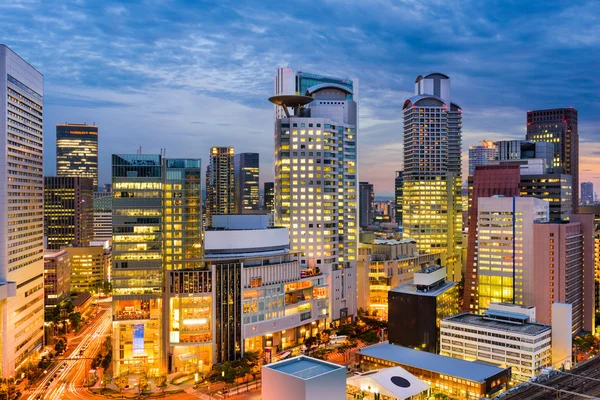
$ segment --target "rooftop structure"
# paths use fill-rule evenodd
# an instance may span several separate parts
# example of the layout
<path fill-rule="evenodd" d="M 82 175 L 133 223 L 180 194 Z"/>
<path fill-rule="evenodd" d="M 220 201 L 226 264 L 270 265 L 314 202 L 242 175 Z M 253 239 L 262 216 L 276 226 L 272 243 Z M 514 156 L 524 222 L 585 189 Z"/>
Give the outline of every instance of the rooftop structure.
<path fill-rule="evenodd" d="M 366 392 L 377 393 L 392 399 L 413 399 L 413 396 L 425 395 L 428 391 L 430 386 L 401 367 L 393 367 L 377 370 L 373 370 L 351 377 L 347 379 L 347 385 L 356 388 L 361 392 Z"/>

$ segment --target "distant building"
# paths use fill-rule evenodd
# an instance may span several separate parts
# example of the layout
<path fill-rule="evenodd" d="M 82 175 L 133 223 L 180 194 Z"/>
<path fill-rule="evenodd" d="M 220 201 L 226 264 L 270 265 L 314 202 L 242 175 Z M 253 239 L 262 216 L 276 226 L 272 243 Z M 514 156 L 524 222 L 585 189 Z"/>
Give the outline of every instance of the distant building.
<path fill-rule="evenodd" d="M 469 146 L 469 175 L 473 175 L 476 166 L 488 165 L 489 161 L 496 160 L 498 159 L 498 149 L 495 143 L 487 141 L 482 141 L 481 145 L 473 146 Z"/>
<path fill-rule="evenodd" d="M 495 142 L 498 152 L 498 156 L 497 160 L 502 161 L 515 160 L 538 159 L 543 160 L 543 165 L 544 171 L 539 173 L 546 173 L 554 169 L 554 144 L 549 142 L 539 141 L 541 142 L 535 142 L 527 140 L 503 140 Z M 559 169 L 558 173 L 565 172 Z"/>
<path fill-rule="evenodd" d="M 238 214 L 250 213 L 259 210 L 259 153 L 239 153 L 234 156 L 234 167 L 235 213 Z"/>
<path fill-rule="evenodd" d="M 595 297 L 594 304 L 596 312 L 600 312 L 600 206 L 580 206 L 579 210 L 581 214 L 593 214 L 595 222 L 594 239 L 594 255 L 595 277 L 596 284 L 595 287 Z"/>
<path fill-rule="evenodd" d="M 527 111 L 527 132 L 526 139 L 535 142 L 548 142 L 554 144 L 554 153 L 553 168 L 562 168 L 562 172 L 572 176 L 572 198 L 573 212 L 577 213 L 579 202 L 579 146 L 578 123 L 578 110 L 572 108 L 564 108 Z"/>
<path fill-rule="evenodd" d="M 526 315 L 518 311 L 520 307 L 512 304 L 499 307 L 492 303 L 489 309 L 482 314 L 464 313 L 451 316 L 441 321 L 441 349 L 440 354 L 469 361 L 478 360 L 496 364 L 506 368 L 511 368 L 513 376 L 520 380 L 528 380 L 540 374 L 541 370 L 551 366 L 552 362 L 551 326 L 535 323 Z"/>
<path fill-rule="evenodd" d="M 400 225 L 402 224 L 402 220 L 403 196 L 403 181 L 404 183 L 403 175 L 403 171 L 396 171 L 396 175 L 394 183 L 395 193 L 395 221 Z"/>
<path fill-rule="evenodd" d="M 418 349 L 437 354 L 439 350 L 439 321 L 449 316 L 454 315 L 459 312 L 458 295 L 458 286 L 455 282 L 447 281 L 445 267 L 435 266 L 414 273 L 414 278 L 412 282 L 400 286 L 389 291 L 388 296 L 389 309 L 388 328 L 388 336 L 390 343 L 402 346 Z"/>
<path fill-rule="evenodd" d="M 264 209 L 270 212 L 274 212 L 274 195 L 275 197 L 274 188 L 274 182 L 264 182 L 263 188 L 264 204 Z"/>
<path fill-rule="evenodd" d="M 581 185 L 581 204 L 585 205 L 586 204 L 593 203 L 594 201 L 594 194 L 593 183 L 591 182 L 582 182 Z"/>
<path fill-rule="evenodd" d="M 361 228 L 366 227 L 372 223 L 374 212 L 374 192 L 373 185 L 366 182 L 360 182 L 359 187 L 359 219 Z"/>
<path fill-rule="evenodd" d="M 69 253 L 64 250 L 44 253 L 44 285 L 45 309 L 53 308 L 69 297 L 71 286 L 71 261 Z"/>
<path fill-rule="evenodd" d="M 93 211 L 93 236 L 94 240 L 112 240 L 112 236 L 113 232 L 112 227 L 112 192 L 94 192 Z"/>
<path fill-rule="evenodd" d="M 96 191 L 98 186 L 98 127 L 94 125 L 80 124 L 57 124 L 56 129 L 56 170 L 57 176 L 72 176 L 92 178 L 93 182 L 93 191 Z"/>
<path fill-rule="evenodd" d="M 495 396 L 507 390 L 511 379 L 511 369 L 499 367 L 492 364 L 475 361 L 467 361 L 384 342 L 359 349 L 355 354 L 355 360 L 362 371 L 371 371 L 377 369 L 399 366 L 416 377 L 428 383 L 434 392 L 445 394 L 451 398 L 473 400 Z"/>
<path fill-rule="evenodd" d="M 101 246 L 87 246 L 85 247 L 73 247 L 65 248 L 71 259 L 71 290 L 75 292 L 91 292 L 102 283 L 106 279 L 105 274 L 107 270 L 107 265 L 111 260 L 111 255 Z"/>
<path fill-rule="evenodd" d="M 206 173 L 206 206 L 207 226 L 210 226 L 211 218 L 212 215 L 230 214 L 235 214 L 235 192 L 234 187 L 235 183 L 234 176 L 234 147 L 212 147 L 209 156 L 209 162 Z"/>
<path fill-rule="evenodd" d="M 47 239 L 47 249 L 56 250 L 71 246 L 75 247 L 88 246 L 93 237 L 93 201 L 94 187 L 92 177 L 80 177 L 58 176 L 54 177 L 46 176 L 44 180 L 44 219 L 45 235 Z"/>
<path fill-rule="evenodd" d="M 415 241 L 410 239 L 406 240 L 389 240 L 377 239 L 364 243 L 361 237 L 357 267 L 357 284 L 358 306 L 371 312 L 377 312 L 377 316 L 386 320 L 388 319 L 388 294 L 390 290 L 413 280 L 414 273 L 439 262 L 439 254 L 419 254 Z"/>

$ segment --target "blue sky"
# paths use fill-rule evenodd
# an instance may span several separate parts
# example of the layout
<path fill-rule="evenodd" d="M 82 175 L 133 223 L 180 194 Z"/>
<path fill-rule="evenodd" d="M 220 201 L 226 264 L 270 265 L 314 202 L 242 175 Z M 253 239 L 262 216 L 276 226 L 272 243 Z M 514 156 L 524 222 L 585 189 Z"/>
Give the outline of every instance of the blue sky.
<path fill-rule="evenodd" d="M 230 2 L 146 0 L 141 2 L 0 0 L 0 39 L 45 75 L 45 173 L 54 174 L 55 123 L 96 123 L 100 130 L 100 183 L 110 182 L 110 153 L 134 153 L 140 145 L 148 153 L 167 147 L 167 156 L 206 158 L 210 145 L 234 146 L 237 152 L 259 152 L 261 156 L 261 180 L 272 180 L 272 105 L 266 100 L 272 93 L 272 80 L 278 66 L 360 79 L 359 167 L 361 180 L 374 182 L 377 194 L 391 193 L 395 171 L 401 167 L 402 103 L 412 94 L 415 76 L 439 70 L 452 78 L 452 97 L 463 109 L 463 155 L 468 146 L 480 141 L 524 137 L 526 111 L 530 109 L 574 106 L 580 111 L 581 181 L 592 180 L 600 193 L 600 144 L 600 1 L 489 1 L 338 0 L 286 2 L 276 1 Z"/>

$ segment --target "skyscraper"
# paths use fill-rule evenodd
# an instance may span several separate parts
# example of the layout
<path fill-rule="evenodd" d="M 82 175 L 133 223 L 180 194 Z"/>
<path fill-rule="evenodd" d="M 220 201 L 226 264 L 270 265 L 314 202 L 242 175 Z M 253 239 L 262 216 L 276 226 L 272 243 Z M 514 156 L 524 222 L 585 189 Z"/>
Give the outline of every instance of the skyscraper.
<path fill-rule="evenodd" d="M 579 147 L 578 124 L 578 113 L 576 109 L 570 108 L 560 108 L 558 109 L 552 109 L 528 111 L 527 116 L 527 132 L 526 139 L 535 142 L 549 142 L 554 144 L 554 153 L 553 168 L 563 168 L 564 173 L 572 176 L 572 198 L 573 212 L 577 213 L 579 202 Z"/>
<path fill-rule="evenodd" d="M 43 75 L 5 45 L 0 45 L 0 113 L 2 120 L 0 127 L 0 139 L 2 150 L 0 154 L 0 265 L 0 301 L 1 341 L 0 347 L 1 367 L 0 375 L 4 377 L 15 376 L 15 371 L 42 347 L 44 295 L 43 226 L 44 187 L 43 164 Z"/>
<path fill-rule="evenodd" d="M 234 156 L 234 176 L 235 198 L 235 214 L 242 214 L 259 210 L 259 153 L 241 153 Z"/>
<path fill-rule="evenodd" d="M 498 150 L 498 160 L 501 161 L 516 160 L 535 159 L 539 159 L 543 160 L 543 164 L 544 172 L 554 172 L 554 143 L 548 142 L 534 142 L 526 140 L 503 140 L 495 142 Z"/>
<path fill-rule="evenodd" d="M 264 204 L 264 209 L 270 211 L 271 213 L 274 209 L 274 182 L 264 182 L 263 188 Z"/>
<path fill-rule="evenodd" d="M 71 176 L 88 177 L 93 179 L 94 190 L 97 190 L 98 184 L 98 127 L 94 125 L 80 124 L 57 124 L 56 129 L 56 170 L 57 176 Z"/>
<path fill-rule="evenodd" d="M 46 176 L 44 180 L 44 220 L 45 234 L 47 241 L 46 249 L 56 250 L 66 247 L 76 247 L 89 246 L 93 238 L 93 215 L 94 187 L 92 178 L 84 177 L 54 176 Z"/>
<path fill-rule="evenodd" d="M 403 194 L 403 186 L 404 180 L 403 175 L 403 171 L 396 171 L 394 186 L 395 190 L 395 221 L 400 225 L 402 224 L 402 220 Z"/>
<path fill-rule="evenodd" d="M 469 175 L 473 175 L 476 166 L 488 165 L 489 161 L 496 160 L 498 157 L 498 148 L 495 143 L 488 141 L 482 141 L 481 145 L 473 146 L 469 146 Z"/>
<path fill-rule="evenodd" d="M 359 211 L 359 215 L 360 227 L 364 228 L 371 224 L 374 214 L 374 194 L 373 185 L 367 182 L 360 182 L 359 187 L 360 191 L 359 192 L 359 202 L 360 206 Z"/>
<path fill-rule="evenodd" d="M 450 77 L 439 73 L 434 73 L 426 76 L 419 76 L 415 82 L 415 96 L 407 100 L 403 105 L 404 127 L 403 211 L 402 218 L 403 234 L 405 238 L 415 239 L 420 251 L 428 253 L 443 252 L 442 264 L 447 266 L 448 278 L 457 281 L 461 280 L 462 224 L 461 179 L 461 119 L 462 111 L 459 106 L 451 102 L 450 93 Z"/>
<path fill-rule="evenodd" d="M 354 81 L 292 71 L 288 68 L 280 68 L 274 80 L 274 95 L 269 100 L 277 105 L 275 125 L 275 224 L 289 227 L 292 250 L 305 252 L 304 266 L 321 270 L 328 274 L 330 306 L 329 314 L 332 321 L 345 321 L 356 312 L 356 271 L 358 228 L 357 201 L 358 180 L 357 161 L 357 139 L 358 109 L 355 95 L 358 88 Z"/>
<path fill-rule="evenodd" d="M 591 182 L 582 182 L 581 185 L 581 202 L 582 204 L 586 204 L 593 203 L 594 201 L 594 196 L 593 183 Z"/>
<path fill-rule="evenodd" d="M 212 147 L 209 156 L 209 163 L 207 167 L 206 178 L 206 213 L 208 226 L 210 226 L 211 215 L 231 214 L 235 213 L 234 167 L 234 147 Z"/>
<path fill-rule="evenodd" d="M 94 240 L 103 240 L 112 239 L 112 192 L 94 192 L 93 217 L 93 234 Z"/>

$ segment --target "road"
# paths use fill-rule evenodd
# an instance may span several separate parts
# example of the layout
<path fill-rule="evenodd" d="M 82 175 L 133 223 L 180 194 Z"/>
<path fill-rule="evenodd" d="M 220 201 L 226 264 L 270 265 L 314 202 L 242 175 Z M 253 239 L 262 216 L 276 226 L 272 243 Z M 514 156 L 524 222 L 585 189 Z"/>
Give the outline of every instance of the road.
<path fill-rule="evenodd" d="M 36 388 L 25 393 L 25 397 L 30 400 L 41 399 L 51 400 L 68 399 L 87 399 L 91 397 L 88 391 L 82 387 L 91 365 L 91 361 L 101 349 L 106 336 L 110 335 L 112 320 L 110 308 L 106 307 L 101 307 L 97 318 L 78 335 L 69 339 L 68 344 L 70 351 L 65 354 L 64 360 L 49 368 L 46 375 Z"/>

